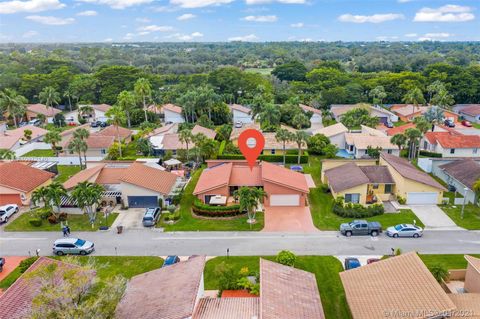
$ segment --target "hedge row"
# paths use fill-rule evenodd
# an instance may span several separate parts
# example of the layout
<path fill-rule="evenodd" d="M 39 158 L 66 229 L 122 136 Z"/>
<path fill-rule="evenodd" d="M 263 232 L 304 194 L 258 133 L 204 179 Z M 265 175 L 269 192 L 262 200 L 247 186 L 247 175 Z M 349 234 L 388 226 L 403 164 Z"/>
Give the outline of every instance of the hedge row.
<path fill-rule="evenodd" d="M 350 203 L 345 204 L 341 198 L 337 198 L 334 203 L 333 208 L 333 212 L 337 215 L 341 217 L 348 218 L 365 218 L 384 214 L 384 209 L 383 205 L 379 204 L 374 204 L 366 207 L 362 205 L 358 204 Z"/>
<path fill-rule="evenodd" d="M 436 153 L 423 150 L 420 150 L 419 154 L 422 156 L 437 158 L 442 158 L 442 154 L 440 153 Z"/>
<path fill-rule="evenodd" d="M 234 216 L 242 214 L 240 210 L 240 206 L 238 204 L 229 206 L 213 206 L 205 204 L 198 199 L 195 199 L 192 206 L 192 210 L 198 215 L 212 217 L 225 217 Z"/>
<path fill-rule="evenodd" d="M 268 162 L 283 162 L 283 155 L 260 155 L 257 159 L 262 160 Z M 239 154 L 225 154 L 221 155 L 218 155 L 217 159 L 230 160 L 238 160 L 245 159 L 243 155 Z M 286 155 L 285 158 L 286 163 L 290 164 L 294 164 L 298 163 L 298 156 L 296 155 Z M 308 154 L 305 152 L 304 154 L 300 156 L 300 163 L 304 164 L 308 163 Z"/>

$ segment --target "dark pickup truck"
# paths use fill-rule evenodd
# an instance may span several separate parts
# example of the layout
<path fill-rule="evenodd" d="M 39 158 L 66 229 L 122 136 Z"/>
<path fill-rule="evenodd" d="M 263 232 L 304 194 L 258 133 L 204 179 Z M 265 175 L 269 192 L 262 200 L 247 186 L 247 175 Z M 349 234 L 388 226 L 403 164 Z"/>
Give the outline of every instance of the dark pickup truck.
<path fill-rule="evenodd" d="M 382 227 L 380 223 L 376 222 L 368 222 L 365 220 L 355 220 L 349 223 L 344 223 L 340 225 L 340 231 L 342 235 L 349 237 L 353 235 L 367 235 L 376 236 L 382 232 Z"/>

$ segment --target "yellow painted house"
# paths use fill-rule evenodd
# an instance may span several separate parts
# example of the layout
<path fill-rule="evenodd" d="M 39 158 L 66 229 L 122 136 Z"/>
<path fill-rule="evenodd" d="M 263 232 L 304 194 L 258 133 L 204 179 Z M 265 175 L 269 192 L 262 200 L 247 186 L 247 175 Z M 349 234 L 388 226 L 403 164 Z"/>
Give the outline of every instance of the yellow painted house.
<path fill-rule="evenodd" d="M 385 153 L 381 153 L 378 166 L 375 160 L 327 160 L 323 161 L 321 177 L 322 181 L 329 186 L 334 198 L 341 196 L 345 198 L 345 202 L 359 203 L 363 205 L 392 200 L 399 196 L 406 199 L 407 204 L 439 204 L 442 202 L 444 187 L 427 174 L 417 169 L 405 159 Z"/>

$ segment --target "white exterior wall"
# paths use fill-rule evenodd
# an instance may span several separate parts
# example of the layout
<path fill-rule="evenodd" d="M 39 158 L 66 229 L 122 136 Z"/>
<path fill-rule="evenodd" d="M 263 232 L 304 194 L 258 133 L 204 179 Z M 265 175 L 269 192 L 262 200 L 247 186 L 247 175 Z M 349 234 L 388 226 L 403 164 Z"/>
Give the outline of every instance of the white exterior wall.
<path fill-rule="evenodd" d="M 106 118 L 105 112 L 98 110 L 95 109 L 94 112 L 95 110 L 95 115 L 94 115 L 96 120 L 105 121 L 109 118 L 107 116 Z"/>
<path fill-rule="evenodd" d="M 460 110 L 459 114 L 465 118 L 467 120 L 471 122 L 473 122 L 480 123 L 480 115 L 473 117 L 475 116 L 468 115 L 464 113 L 463 114 Z"/>
<path fill-rule="evenodd" d="M 362 158 L 362 156 L 366 155 L 366 153 L 367 149 L 357 149 L 355 146 L 354 151 L 354 156 L 357 158 Z M 388 153 L 396 156 L 400 156 L 400 152 L 398 148 L 394 148 L 396 149 L 391 149 L 391 153 Z M 388 149 L 382 149 L 382 151 L 388 151 Z"/>
<path fill-rule="evenodd" d="M 455 149 L 455 153 L 452 154 L 450 153 L 451 149 L 445 149 L 439 144 L 438 143 L 436 149 L 438 153 L 441 153 L 443 157 L 480 157 L 480 149 L 476 149 L 476 153 L 473 153 L 475 149 L 471 148 L 459 148 Z"/>
<path fill-rule="evenodd" d="M 341 134 L 334 135 L 329 138 L 332 144 L 336 145 L 339 149 L 344 149 L 345 147 L 345 134 L 343 133 L 339 133 Z"/>
<path fill-rule="evenodd" d="M 318 114 L 314 113 L 310 119 L 310 122 L 313 123 L 322 123 L 322 118 L 320 114 Z"/>
<path fill-rule="evenodd" d="M 184 123 L 185 121 L 182 115 L 182 114 L 177 113 L 169 110 L 164 110 L 165 122 L 180 123 Z"/>
<path fill-rule="evenodd" d="M 234 123 L 238 121 L 243 122 L 241 123 L 248 124 L 253 123 L 253 121 L 252 117 L 248 114 L 237 110 L 233 110 L 233 121 Z"/>

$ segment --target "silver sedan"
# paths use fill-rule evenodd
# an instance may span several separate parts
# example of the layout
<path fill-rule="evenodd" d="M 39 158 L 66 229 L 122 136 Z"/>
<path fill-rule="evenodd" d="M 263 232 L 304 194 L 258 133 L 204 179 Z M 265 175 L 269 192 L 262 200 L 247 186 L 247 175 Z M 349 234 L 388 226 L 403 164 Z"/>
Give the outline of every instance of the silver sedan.
<path fill-rule="evenodd" d="M 388 236 L 396 238 L 399 237 L 410 237 L 417 238 L 422 236 L 423 234 L 423 229 L 420 227 L 416 225 L 410 224 L 397 224 L 399 225 L 389 227 L 387 228 L 386 233 Z"/>

